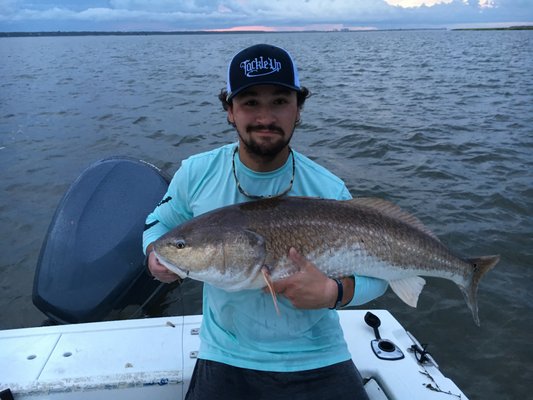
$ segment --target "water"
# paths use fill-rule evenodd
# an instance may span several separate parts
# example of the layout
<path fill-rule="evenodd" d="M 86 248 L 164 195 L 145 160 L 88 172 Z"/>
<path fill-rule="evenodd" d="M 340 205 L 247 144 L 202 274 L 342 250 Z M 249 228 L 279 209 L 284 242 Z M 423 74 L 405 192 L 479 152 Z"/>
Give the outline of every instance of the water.
<path fill-rule="evenodd" d="M 392 200 L 419 216 L 449 247 L 464 255 L 501 254 L 501 263 L 481 281 L 479 295 L 481 328 L 476 327 L 458 289 L 451 282 L 429 279 L 416 310 L 410 309 L 390 292 L 367 307 L 388 309 L 422 342 L 426 342 L 446 375 L 455 380 L 471 399 L 520 399 L 530 397 L 533 317 L 533 216 L 533 49 L 531 32 L 428 32 L 309 33 L 248 35 L 18 38 L 0 38 L 0 225 L 4 229 L 0 246 L 0 329 L 38 326 L 45 318 L 31 303 L 32 280 L 40 246 L 58 201 L 74 179 L 92 162 L 115 154 L 145 159 L 172 173 L 183 157 L 236 140 L 216 96 L 224 85 L 227 61 L 239 48 L 263 41 L 286 47 L 297 58 L 301 80 L 314 94 L 305 105 L 302 124 L 295 134 L 293 146 L 341 176 L 354 195 L 372 195 Z M 199 286 L 190 282 L 169 294 L 158 309 L 163 315 L 200 312 Z"/>

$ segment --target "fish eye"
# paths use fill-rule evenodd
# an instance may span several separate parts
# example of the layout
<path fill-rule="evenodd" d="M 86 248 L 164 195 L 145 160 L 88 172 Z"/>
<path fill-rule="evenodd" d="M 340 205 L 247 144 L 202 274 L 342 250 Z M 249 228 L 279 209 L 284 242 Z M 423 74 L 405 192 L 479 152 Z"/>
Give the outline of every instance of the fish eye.
<path fill-rule="evenodd" d="M 185 241 L 180 239 L 175 242 L 175 246 L 179 249 L 181 249 L 185 248 L 186 244 L 185 245 Z"/>

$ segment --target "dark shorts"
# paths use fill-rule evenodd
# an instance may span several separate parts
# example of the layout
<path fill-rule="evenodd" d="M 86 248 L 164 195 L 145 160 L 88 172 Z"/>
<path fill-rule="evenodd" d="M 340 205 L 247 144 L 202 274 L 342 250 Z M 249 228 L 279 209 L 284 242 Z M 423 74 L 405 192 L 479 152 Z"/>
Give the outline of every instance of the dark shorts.
<path fill-rule="evenodd" d="M 361 376 L 351 360 L 318 369 L 294 372 L 274 372 L 260 371 L 240 368 L 212 361 L 198 359 L 192 377 L 186 400 L 249 400 L 257 400 L 261 399 L 276 400 L 368 400 L 368 397 L 364 389 Z"/>

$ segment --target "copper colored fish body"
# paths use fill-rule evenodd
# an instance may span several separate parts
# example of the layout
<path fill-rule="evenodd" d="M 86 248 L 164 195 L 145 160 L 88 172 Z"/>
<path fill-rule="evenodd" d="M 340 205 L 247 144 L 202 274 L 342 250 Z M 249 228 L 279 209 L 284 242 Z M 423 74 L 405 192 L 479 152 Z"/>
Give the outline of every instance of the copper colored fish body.
<path fill-rule="evenodd" d="M 473 315 L 475 323 L 479 324 L 476 295 L 479 281 L 486 272 L 494 267 L 499 260 L 499 256 L 489 256 L 472 259 L 463 259 L 455 255 L 415 217 L 389 202 L 373 198 L 361 198 L 345 201 L 298 197 L 283 197 L 244 203 L 221 208 L 197 217 L 179 226 L 156 241 L 154 246 L 158 259 L 171 270 L 183 277 L 187 276 L 229 291 L 260 288 L 266 285 L 261 271 L 266 266 L 273 282 L 298 272 L 287 256 L 290 247 L 294 247 L 329 277 L 340 277 L 354 274 L 379 278 L 388 281 L 393 291 L 407 304 L 416 307 L 418 297 L 425 283 L 421 276 L 439 277 L 454 281 L 460 288 Z"/>

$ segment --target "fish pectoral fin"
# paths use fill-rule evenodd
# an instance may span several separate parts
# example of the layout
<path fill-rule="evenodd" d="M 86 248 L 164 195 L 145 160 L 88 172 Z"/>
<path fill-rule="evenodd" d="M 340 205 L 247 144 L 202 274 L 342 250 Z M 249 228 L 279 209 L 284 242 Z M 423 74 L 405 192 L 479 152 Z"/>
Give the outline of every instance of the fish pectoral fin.
<path fill-rule="evenodd" d="M 390 281 L 389 284 L 394 293 L 402 300 L 407 304 L 412 307 L 416 308 L 418 299 L 421 292 L 426 282 L 423 278 L 417 276 L 398 280 Z"/>
<path fill-rule="evenodd" d="M 274 305 L 277 315 L 280 315 L 280 311 L 277 303 L 277 299 L 276 294 L 273 287 L 271 277 L 267 267 L 263 266 L 261 269 L 262 274 L 268 288 L 272 297 Z"/>

